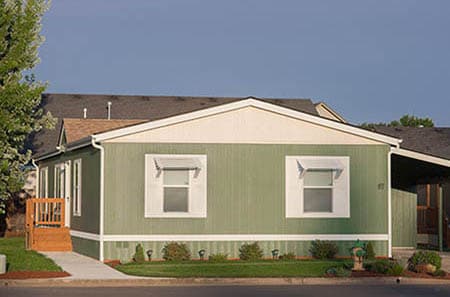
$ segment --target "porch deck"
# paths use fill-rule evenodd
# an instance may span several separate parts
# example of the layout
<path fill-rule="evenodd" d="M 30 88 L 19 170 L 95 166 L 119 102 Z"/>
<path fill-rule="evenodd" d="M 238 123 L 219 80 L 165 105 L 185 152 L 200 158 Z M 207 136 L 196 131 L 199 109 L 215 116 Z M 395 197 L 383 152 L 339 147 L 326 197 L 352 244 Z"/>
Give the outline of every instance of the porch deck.
<path fill-rule="evenodd" d="M 26 201 L 26 248 L 29 249 L 39 251 L 72 251 L 72 245 L 69 228 L 65 226 L 65 216 L 64 212 L 65 208 L 65 199 L 61 198 L 33 198 Z"/>

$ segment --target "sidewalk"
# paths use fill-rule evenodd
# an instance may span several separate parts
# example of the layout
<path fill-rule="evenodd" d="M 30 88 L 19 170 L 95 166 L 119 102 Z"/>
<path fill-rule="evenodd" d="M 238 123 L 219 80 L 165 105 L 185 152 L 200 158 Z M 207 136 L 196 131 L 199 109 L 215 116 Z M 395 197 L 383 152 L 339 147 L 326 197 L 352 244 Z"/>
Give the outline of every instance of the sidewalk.
<path fill-rule="evenodd" d="M 63 279 L 93 280 L 122 280 L 137 279 L 139 277 L 129 276 L 118 271 L 96 260 L 73 252 L 40 252 L 54 261 L 58 265 L 65 271 L 71 274 L 71 276 Z"/>

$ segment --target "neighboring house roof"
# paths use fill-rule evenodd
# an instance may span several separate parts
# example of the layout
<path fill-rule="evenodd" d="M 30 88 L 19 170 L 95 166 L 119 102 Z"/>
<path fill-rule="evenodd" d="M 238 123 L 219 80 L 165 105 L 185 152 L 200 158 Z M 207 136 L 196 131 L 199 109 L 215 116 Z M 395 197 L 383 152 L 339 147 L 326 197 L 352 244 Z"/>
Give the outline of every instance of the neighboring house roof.
<path fill-rule="evenodd" d="M 338 121 L 343 123 L 347 123 L 347 121 L 338 113 L 326 104 L 327 103 L 321 102 L 315 103 L 315 105 L 318 114 L 322 117 L 323 117 Z"/>
<path fill-rule="evenodd" d="M 111 115 L 111 119 L 145 119 L 152 121 L 220 105 L 233 102 L 248 99 L 241 97 L 200 97 L 178 96 L 140 96 L 118 95 L 99 95 L 77 94 L 44 94 L 42 100 L 41 106 L 45 112 L 50 111 L 54 117 L 58 119 L 55 129 L 51 130 L 44 129 L 36 134 L 31 136 L 28 147 L 33 150 L 35 156 L 44 154 L 54 150 L 58 143 L 59 132 L 63 118 L 83 118 L 83 109 L 87 108 L 87 119 L 107 119 L 107 103 L 112 102 Z M 310 99 L 271 99 L 263 98 L 259 100 L 314 115 L 318 115 L 315 107 Z"/>
<path fill-rule="evenodd" d="M 64 118 L 63 121 L 63 130 L 65 138 L 67 143 L 71 143 L 79 140 L 94 134 L 112 130 L 125 127 L 136 124 L 145 122 L 148 120 L 118 120 L 96 119 L 86 119 Z"/>
<path fill-rule="evenodd" d="M 450 160 L 450 127 L 424 127 L 420 128 L 414 127 L 398 127 L 374 126 L 373 131 L 393 136 L 394 137 L 401 138 L 403 141 L 400 146 L 402 148 Z"/>

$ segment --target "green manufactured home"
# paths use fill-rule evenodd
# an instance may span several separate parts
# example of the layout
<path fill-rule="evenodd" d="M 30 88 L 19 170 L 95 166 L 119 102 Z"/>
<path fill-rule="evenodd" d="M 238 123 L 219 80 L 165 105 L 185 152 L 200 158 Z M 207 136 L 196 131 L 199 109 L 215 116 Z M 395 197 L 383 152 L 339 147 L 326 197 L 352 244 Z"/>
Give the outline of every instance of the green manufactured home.
<path fill-rule="evenodd" d="M 276 247 L 281 253 L 292 252 L 299 256 L 309 256 L 310 242 L 317 239 L 334 241 L 339 245 L 339 255 L 347 256 L 349 247 L 358 239 L 373 242 L 377 255 L 390 256 L 394 247 L 415 247 L 417 238 L 416 215 L 417 198 L 413 186 L 420 177 L 403 181 L 401 174 L 412 164 L 421 163 L 424 176 L 440 177 L 449 173 L 450 164 L 448 160 L 402 149 L 401 139 L 361 129 L 347 124 L 254 98 L 249 98 L 148 121 L 77 119 L 64 119 L 57 149 L 38 156 L 38 197 L 66 197 L 66 225 L 70 227 L 74 251 L 101 260 L 131 260 L 136 245 L 141 242 L 146 250 L 153 250 L 153 258 L 162 258 L 161 249 L 165 243 L 175 241 L 187 243 L 194 256 L 203 248 L 208 253 L 224 253 L 238 258 L 238 249 L 245 242 L 258 241 L 268 258 Z"/>

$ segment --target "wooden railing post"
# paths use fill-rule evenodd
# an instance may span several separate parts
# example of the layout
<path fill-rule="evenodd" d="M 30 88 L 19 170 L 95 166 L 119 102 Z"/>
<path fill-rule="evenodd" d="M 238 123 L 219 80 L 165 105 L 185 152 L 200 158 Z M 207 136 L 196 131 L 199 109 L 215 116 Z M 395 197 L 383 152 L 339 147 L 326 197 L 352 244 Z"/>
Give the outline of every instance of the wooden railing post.
<path fill-rule="evenodd" d="M 64 198 L 63 198 L 61 203 L 60 214 L 60 227 L 64 227 L 65 225 L 65 203 L 66 203 Z"/>

